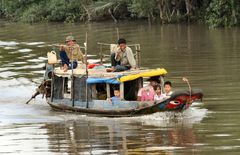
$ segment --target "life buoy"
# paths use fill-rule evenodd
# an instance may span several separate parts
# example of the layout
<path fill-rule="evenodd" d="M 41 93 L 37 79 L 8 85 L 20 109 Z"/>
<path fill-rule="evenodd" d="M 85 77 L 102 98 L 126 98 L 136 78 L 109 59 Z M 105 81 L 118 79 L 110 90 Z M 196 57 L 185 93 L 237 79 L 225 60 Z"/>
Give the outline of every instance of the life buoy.
<path fill-rule="evenodd" d="M 181 102 L 176 100 L 173 100 L 169 102 L 166 106 L 169 110 L 172 109 L 174 109 L 181 104 Z"/>
<path fill-rule="evenodd" d="M 170 104 L 177 105 L 181 104 L 180 103 L 180 101 L 179 101 L 173 100 L 175 101 L 170 101 Z"/>

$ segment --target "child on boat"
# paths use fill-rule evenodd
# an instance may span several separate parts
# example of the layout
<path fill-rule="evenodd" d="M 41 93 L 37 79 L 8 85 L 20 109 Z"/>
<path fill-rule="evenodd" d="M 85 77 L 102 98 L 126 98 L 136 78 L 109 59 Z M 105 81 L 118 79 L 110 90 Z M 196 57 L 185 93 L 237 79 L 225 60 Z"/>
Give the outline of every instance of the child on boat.
<path fill-rule="evenodd" d="M 111 99 L 112 102 L 120 101 L 121 100 L 120 95 L 120 90 L 119 89 L 115 89 L 114 91 L 114 95 Z"/>
<path fill-rule="evenodd" d="M 170 81 L 166 81 L 164 84 L 164 89 L 165 93 L 163 93 L 167 96 L 171 96 L 172 92 L 173 94 L 172 89 L 172 85 Z"/>
<path fill-rule="evenodd" d="M 114 96 L 109 99 L 108 100 L 112 103 L 116 103 L 117 101 L 121 101 L 120 95 L 120 91 L 119 88 L 115 88 L 114 91 Z"/>
<path fill-rule="evenodd" d="M 154 88 L 155 92 L 154 99 L 154 101 L 158 101 L 162 100 L 166 98 L 166 95 L 161 93 L 161 86 L 160 85 L 156 85 Z"/>

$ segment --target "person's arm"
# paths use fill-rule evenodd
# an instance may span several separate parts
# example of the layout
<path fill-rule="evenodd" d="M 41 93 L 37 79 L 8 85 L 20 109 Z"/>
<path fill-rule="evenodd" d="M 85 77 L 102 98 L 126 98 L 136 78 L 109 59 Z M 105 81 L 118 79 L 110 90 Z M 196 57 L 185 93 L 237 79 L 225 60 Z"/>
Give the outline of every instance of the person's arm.
<path fill-rule="evenodd" d="M 119 48 L 115 53 L 115 59 L 116 61 L 120 61 L 121 58 L 120 55 L 121 50 Z"/>
<path fill-rule="evenodd" d="M 66 45 L 62 44 L 60 44 L 59 47 L 59 51 L 65 51 Z"/>
<path fill-rule="evenodd" d="M 140 88 L 137 95 L 137 101 L 141 101 L 142 89 L 143 88 Z"/>
<path fill-rule="evenodd" d="M 78 60 L 83 62 L 84 64 L 83 54 L 81 50 L 79 45 L 77 44 L 76 43 L 77 56 L 77 58 Z"/>
<path fill-rule="evenodd" d="M 112 104 L 112 98 L 107 98 L 106 100 L 110 103 Z"/>
<path fill-rule="evenodd" d="M 133 69 L 137 68 L 136 67 L 136 60 L 135 59 L 132 51 L 131 48 L 127 47 L 126 51 L 127 53 L 127 57 L 130 64 Z"/>

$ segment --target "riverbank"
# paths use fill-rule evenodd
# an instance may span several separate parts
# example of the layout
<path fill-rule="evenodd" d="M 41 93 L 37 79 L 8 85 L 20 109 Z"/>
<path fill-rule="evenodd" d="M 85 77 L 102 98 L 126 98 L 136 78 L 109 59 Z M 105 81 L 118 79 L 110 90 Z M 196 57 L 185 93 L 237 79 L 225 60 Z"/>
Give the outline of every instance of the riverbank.
<path fill-rule="evenodd" d="M 205 23 L 212 27 L 222 27 L 239 25 L 240 17 L 240 1 L 236 0 L 227 1 L 225 0 L 201 0 L 197 1 L 181 0 L 163 1 L 165 0 L 154 0 L 150 1 L 146 0 L 121 0 L 117 1 L 113 0 L 98 0 L 92 1 L 72 0 L 74 1 L 60 0 L 57 1 L 53 0 L 44 0 L 40 1 L 36 0 L 27 1 L 12 1 L 2 0 L 0 3 L 0 18 L 2 18 L 11 21 L 19 21 L 28 23 L 51 22 L 57 22 L 72 23 L 81 22 L 85 23 L 94 21 L 94 22 L 110 20 L 116 23 L 125 20 L 131 21 L 138 20 L 145 20 L 149 23 L 154 23 L 156 22 L 165 24 L 172 23 L 187 23 L 198 22 Z"/>

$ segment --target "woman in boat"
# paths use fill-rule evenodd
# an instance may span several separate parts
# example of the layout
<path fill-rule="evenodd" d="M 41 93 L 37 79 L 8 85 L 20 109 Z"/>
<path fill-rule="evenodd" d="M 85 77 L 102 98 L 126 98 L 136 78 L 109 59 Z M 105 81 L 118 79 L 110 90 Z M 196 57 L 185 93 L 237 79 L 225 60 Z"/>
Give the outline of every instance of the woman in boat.
<path fill-rule="evenodd" d="M 140 89 L 139 90 L 138 92 L 138 96 L 137 100 L 140 101 L 154 101 L 154 97 L 155 93 L 154 89 L 155 85 L 156 85 L 161 82 L 160 81 L 158 78 L 159 77 L 151 77 L 146 81 L 149 81 L 149 84 L 146 86 Z"/>
<path fill-rule="evenodd" d="M 78 61 L 82 61 L 83 63 L 83 55 L 80 49 L 80 47 L 76 42 L 76 41 L 73 36 L 67 36 L 66 39 L 66 45 L 61 44 L 60 47 L 60 56 L 64 72 L 65 72 L 69 69 L 73 69 L 77 68 L 78 64 Z"/>
<path fill-rule="evenodd" d="M 117 51 L 112 51 L 113 53 L 111 55 L 111 64 L 112 68 L 106 71 L 111 71 L 118 72 L 136 68 L 136 61 L 135 59 L 132 51 L 131 48 L 126 46 L 126 40 L 124 38 L 120 38 L 118 41 L 118 46 L 116 50 Z"/>
<path fill-rule="evenodd" d="M 154 99 L 154 101 L 158 101 L 162 100 L 166 98 L 166 95 L 161 93 L 161 87 L 158 83 L 154 88 L 155 92 Z"/>

